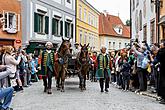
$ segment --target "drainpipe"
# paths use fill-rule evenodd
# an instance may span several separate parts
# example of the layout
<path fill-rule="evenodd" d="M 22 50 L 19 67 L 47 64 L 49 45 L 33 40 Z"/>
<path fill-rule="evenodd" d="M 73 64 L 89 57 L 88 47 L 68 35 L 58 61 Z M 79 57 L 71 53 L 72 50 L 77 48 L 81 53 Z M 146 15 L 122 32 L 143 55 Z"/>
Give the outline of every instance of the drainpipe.
<path fill-rule="evenodd" d="M 156 3 L 156 14 L 157 24 L 156 22 L 157 28 L 157 42 L 159 45 L 160 41 L 160 26 L 158 24 L 160 21 L 160 10 L 161 4 L 160 0 L 156 0 L 155 3 L 156 1 L 155 5 Z"/>
<path fill-rule="evenodd" d="M 133 39 L 132 38 L 132 9 L 131 11 L 132 7 L 132 5 L 131 1 L 133 0 L 130 0 L 130 39 Z M 130 46 L 132 46 L 131 43 L 132 45 L 132 41 L 130 40 Z"/>
<path fill-rule="evenodd" d="M 76 18 L 77 12 L 77 0 L 75 0 L 75 42 L 77 42 L 77 27 L 76 29 L 77 25 L 77 16 Z"/>

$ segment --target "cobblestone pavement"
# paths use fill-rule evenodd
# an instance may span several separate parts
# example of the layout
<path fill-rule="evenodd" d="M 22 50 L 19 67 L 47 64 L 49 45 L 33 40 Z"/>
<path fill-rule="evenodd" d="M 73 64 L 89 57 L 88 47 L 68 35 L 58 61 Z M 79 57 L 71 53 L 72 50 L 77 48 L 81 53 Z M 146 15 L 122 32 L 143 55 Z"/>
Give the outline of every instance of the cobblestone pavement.
<path fill-rule="evenodd" d="M 54 94 L 50 95 L 43 93 L 43 90 L 42 81 L 35 83 L 30 87 L 26 88 L 25 89 L 23 93 L 19 92 L 20 93 L 16 93 L 16 95 L 13 99 L 12 106 L 15 110 L 165 110 L 165 105 L 162 105 L 158 103 L 155 99 L 147 97 L 147 96 L 138 95 L 134 93 L 130 92 L 125 92 L 111 86 L 110 87 L 110 92 L 108 93 L 101 93 L 100 91 L 98 82 L 93 82 L 87 81 L 87 90 L 83 92 L 80 92 L 80 90 L 78 87 L 78 78 L 70 78 L 66 80 L 65 87 L 65 91 L 66 92 L 62 93 L 61 92 L 56 90 L 55 86 L 55 82 L 54 80 L 53 87 L 53 93 Z"/>

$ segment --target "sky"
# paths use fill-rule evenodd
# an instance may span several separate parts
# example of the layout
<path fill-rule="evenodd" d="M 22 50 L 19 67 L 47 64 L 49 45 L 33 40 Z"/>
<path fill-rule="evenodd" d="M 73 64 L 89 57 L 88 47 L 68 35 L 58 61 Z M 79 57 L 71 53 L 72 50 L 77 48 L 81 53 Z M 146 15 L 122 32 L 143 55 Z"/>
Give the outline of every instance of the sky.
<path fill-rule="evenodd" d="M 119 14 L 119 16 L 122 20 L 125 25 L 126 20 L 129 19 L 130 19 L 130 0 L 87 0 L 91 5 L 95 7 L 98 11 L 103 12 L 103 10 L 107 10 L 107 11 L 109 14 L 118 16 Z"/>

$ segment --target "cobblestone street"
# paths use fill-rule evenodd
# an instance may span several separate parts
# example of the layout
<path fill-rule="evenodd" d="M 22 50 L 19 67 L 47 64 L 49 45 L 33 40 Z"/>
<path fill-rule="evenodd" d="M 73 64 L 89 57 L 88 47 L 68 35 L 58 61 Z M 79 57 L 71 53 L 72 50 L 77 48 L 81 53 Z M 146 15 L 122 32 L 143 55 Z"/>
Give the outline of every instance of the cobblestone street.
<path fill-rule="evenodd" d="M 160 105 L 155 99 L 140 95 L 130 92 L 124 92 L 115 88 L 112 86 L 110 86 L 110 92 L 108 93 L 101 93 L 100 91 L 98 82 L 96 83 L 88 81 L 87 82 L 87 90 L 83 92 L 80 92 L 80 90 L 78 87 L 78 78 L 70 78 L 66 80 L 65 87 L 65 92 L 63 93 L 59 91 L 56 90 L 55 85 L 55 80 L 53 83 L 53 94 L 49 95 L 45 93 L 43 93 L 43 90 L 42 81 L 35 83 L 30 87 L 29 88 L 25 88 L 24 92 L 22 94 L 21 92 L 17 93 L 12 102 L 12 107 L 16 110 L 165 110 L 165 106 L 164 105 Z"/>

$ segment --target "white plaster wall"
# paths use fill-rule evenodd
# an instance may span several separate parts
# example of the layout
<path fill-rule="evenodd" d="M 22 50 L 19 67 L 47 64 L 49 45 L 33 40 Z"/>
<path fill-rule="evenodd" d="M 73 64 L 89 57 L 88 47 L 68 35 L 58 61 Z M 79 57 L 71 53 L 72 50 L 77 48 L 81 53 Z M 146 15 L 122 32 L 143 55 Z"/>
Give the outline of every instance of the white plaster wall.
<path fill-rule="evenodd" d="M 150 40 L 151 33 L 150 26 L 151 20 L 155 19 L 155 33 L 156 31 L 156 21 L 155 16 L 156 18 L 155 9 L 152 11 L 151 10 L 151 5 L 153 5 L 150 0 L 146 0 L 146 16 L 144 19 L 144 9 L 143 11 L 144 5 L 144 0 L 139 0 L 139 4 L 137 8 L 136 5 L 136 1 L 138 0 L 135 0 L 135 10 L 133 11 L 132 12 L 132 39 L 135 39 L 137 35 L 138 37 L 139 35 L 139 40 L 140 42 L 143 41 L 143 30 L 144 32 L 143 27 L 146 23 L 147 25 L 147 41 L 150 45 L 151 41 L 151 38 Z M 141 9 L 142 12 L 142 30 L 137 33 L 136 34 L 135 22 L 137 15 L 136 17 L 136 9 L 138 12 L 138 19 L 139 17 L 139 13 Z"/>
<path fill-rule="evenodd" d="M 71 9 L 73 8 L 72 4 L 73 6 L 73 0 L 69 0 L 72 2 L 70 3 L 68 3 L 67 0 L 65 0 L 65 6 Z"/>
<path fill-rule="evenodd" d="M 119 50 L 119 43 L 121 43 L 121 48 L 120 49 L 126 48 L 125 47 L 125 43 L 129 44 L 130 43 L 130 39 L 126 38 L 122 38 L 120 37 L 118 38 L 116 37 L 104 36 L 99 37 L 101 38 L 101 47 L 103 45 L 107 47 L 107 50 L 112 49 L 113 49 L 113 43 L 114 41 L 115 43 L 115 49 L 114 47 L 115 50 Z M 109 42 L 111 42 L 111 45 L 109 49 L 109 46 Z"/>
<path fill-rule="evenodd" d="M 61 0 L 51 0 L 60 4 L 62 3 Z"/>

